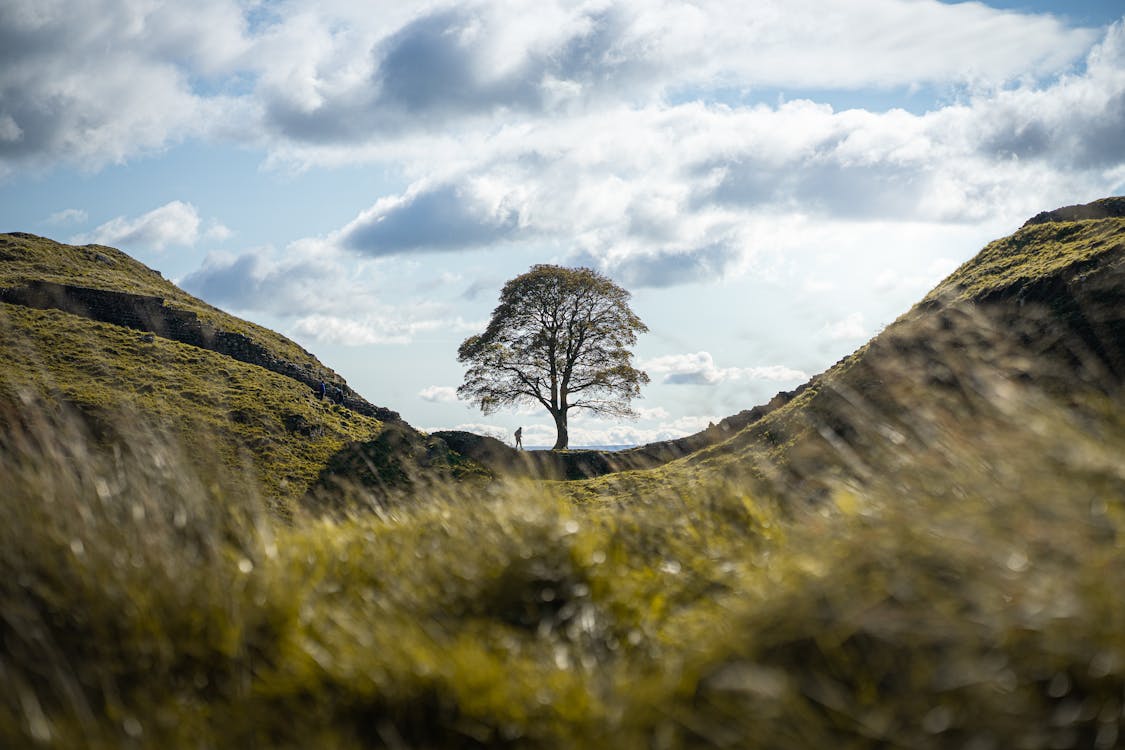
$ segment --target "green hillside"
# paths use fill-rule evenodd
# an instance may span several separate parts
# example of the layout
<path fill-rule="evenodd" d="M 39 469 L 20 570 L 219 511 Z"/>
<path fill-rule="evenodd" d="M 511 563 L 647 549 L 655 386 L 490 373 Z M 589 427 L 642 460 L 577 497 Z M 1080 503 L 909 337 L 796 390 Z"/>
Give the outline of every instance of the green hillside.
<path fill-rule="evenodd" d="M 1058 212 L 992 244 L 876 338 L 792 395 L 726 423 L 730 429 L 681 443 L 705 446 L 665 465 L 578 481 L 508 480 L 417 483 L 401 502 L 376 492 L 347 512 L 279 521 L 263 500 L 286 495 L 279 479 L 265 477 L 276 455 L 292 485 L 308 480 L 319 461 L 373 474 L 373 486 L 406 464 L 450 465 L 441 443 L 316 400 L 298 380 L 212 352 L 57 310 L 2 304 L 6 371 L 0 443 L 0 676 L 0 747 L 26 747 L 1069 748 L 1117 748 L 1125 735 L 1125 448 L 1124 221 L 1103 206 Z M 256 472 L 237 472 L 218 446 L 273 441 L 250 458 Z"/>
<path fill-rule="evenodd" d="M 1009 237 L 992 242 L 871 341 L 812 380 L 789 401 L 767 412 L 733 436 L 655 470 L 601 478 L 567 488 L 584 500 L 613 499 L 632 493 L 635 483 L 691 484 L 712 473 L 743 476 L 759 493 L 791 503 L 823 500 L 842 482 L 863 484 L 889 464 L 898 465 L 929 453 L 933 444 L 914 425 L 920 414 L 944 413 L 978 429 L 1005 402 L 999 391 L 1030 384 L 1038 395 L 1048 395 L 1070 405 L 1085 398 L 1119 397 L 1125 378 L 1125 216 L 1125 199 L 1107 199 L 1116 214 L 1099 219 L 1029 223 Z M 1001 429 L 1014 427 L 1004 418 Z"/>
<path fill-rule="evenodd" d="M 25 233 L 0 235 L 0 288 L 15 287 L 29 282 L 44 281 L 78 285 L 86 287 L 162 297 L 170 307 L 197 313 L 201 319 L 223 329 L 242 333 L 263 344 L 283 358 L 299 364 L 307 364 L 323 380 L 336 381 L 341 379 L 311 354 L 290 340 L 270 330 L 227 314 L 186 293 L 151 269 L 117 249 L 100 245 L 71 246 Z"/>
<path fill-rule="evenodd" d="M 249 482 L 282 512 L 288 515 L 337 452 L 350 442 L 374 439 L 383 426 L 380 420 L 317 398 L 309 385 L 247 362 L 151 333 L 54 309 L 40 309 L 0 302 L 0 405 L 8 427 L 40 408 L 72 410 L 95 441 L 104 444 L 126 440 L 138 424 L 163 433 L 182 447 L 186 455 L 221 464 L 230 474 L 250 473 Z M 342 383 L 342 379 L 301 347 L 278 334 L 219 311 L 185 293 L 124 253 L 104 246 L 75 247 L 28 235 L 0 235 L 0 291 L 43 282 L 161 297 L 169 308 L 193 312 L 216 329 L 240 333 L 264 348 L 279 361 L 291 363 L 313 378 Z"/>

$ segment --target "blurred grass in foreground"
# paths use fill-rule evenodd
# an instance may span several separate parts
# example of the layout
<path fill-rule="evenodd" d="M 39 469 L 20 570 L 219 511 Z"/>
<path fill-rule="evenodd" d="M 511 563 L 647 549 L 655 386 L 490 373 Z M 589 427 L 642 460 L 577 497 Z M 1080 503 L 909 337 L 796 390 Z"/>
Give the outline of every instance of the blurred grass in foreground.
<path fill-rule="evenodd" d="M 1059 398 L 963 352 L 948 361 L 961 395 L 947 403 L 901 373 L 882 372 L 897 408 L 852 397 L 848 418 L 862 438 L 838 446 L 841 471 L 825 471 L 819 503 L 800 503 L 766 492 L 749 457 L 703 470 L 674 465 L 618 481 L 635 492 L 574 503 L 550 484 L 514 483 L 482 489 L 438 485 L 408 502 L 371 501 L 371 511 L 340 518 L 276 521 L 250 481 L 180 450 L 174 440 L 133 424 L 132 440 L 95 451 L 75 419 L 28 405 L 0 451 L 0 685 L 0 746 L 180 746 L 404 747 L 527 746 L 586 747 L 1114 747 L 1120 745 L 1125 701 L 1125 569 L 1121 531 L 1125 493 L 1125 425 L 1118 391 L 1084 387 Z"/>

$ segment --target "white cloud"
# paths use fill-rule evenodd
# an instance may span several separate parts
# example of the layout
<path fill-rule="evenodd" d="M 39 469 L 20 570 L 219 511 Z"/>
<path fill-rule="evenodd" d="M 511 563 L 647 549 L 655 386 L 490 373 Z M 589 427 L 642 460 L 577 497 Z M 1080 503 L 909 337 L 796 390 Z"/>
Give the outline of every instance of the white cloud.
<path fill-rule="evenodd" d="M 518 229 L 520 223 L 517 211 L 501 196 L 482 195 L 482 184 L 461 187 L 446 185 L 435 186 L 415 185 L 403 196 L 382 199 L 338 232 L 338 241 L 345 247 L 367 255 L 387 255 L 416 250 L 459 249 L 501 241 Z"/>
<path fill-rule="evenodd" d="M 74 237 L 74 243 L 94 243 L 128 248 L 159 251 L 170 245 L 191 246 L 195 244 L 199 236 L 200 218 L 196 209 L 192 204 L 179 201 L 173 201 L 133 219 L 118 217 L 100 225 L 91 232 Z"/>
<path fill-rule="evenodd" d="M 643 420 L 667 420 L 670 416 L 669 412 L 663 407 L 635 407 L 634 410 L 637 414 L 638 419 Z"/>
<path fill-rule="evenodd" d="M 570 447 L 597 445 L 612 446 L 631 446 L 676 439 L 704 430 L 710 424 L 719 422 L 720 418 L 713 415 L 685 416 L 674 419 L 666 419 L 655 424 L 646 424 L 618 422 L 581 415 L 574 415 L 568 425 Z M 524 424 L 524 444 L 530 446 L 552 446 L 557 435 L 554 426 L 550 422 Z"/>
<path fill-rule="evenodd" d="M 216 221 L 212 221 L 203 235 L 204 239 L 208 240 L 221 242 L 231 238 L 234 234 L 232 230 L 221 223 Z"/>
<path fill-rule="evenodd" d="M 511 432 L 504 428 L 492 424 L 474 423 L 462 423 L 449 427 L 433 427 L 425 428 L 425 431 L 429 433 L 440 431 L 457 431 L 468 432 L 493 438 L 509 444 L 513 444 L 514 440 Z"/>
<path fill-rule="evenodd" d="M 896 292 L 903 290 L 912 295 L 927 292 L 956 269 L 959 264 L 950 258 L 941 257 L 933 259 L 923 270 L 913 273 L 904 273 L 893 270 L 887 270 L 880 273 L 875 279 L 873 289 L 878 293 Z"/>
<path fill-rule="evenodd" d="M 359 143 L 375 134 L 398 134 L 404 129 L 446 129 L 450 121 L 567 115 L 604 106 L 607 101 L 656 101 L 671 93 L 706 92 L 717 86 L 819 88 L 887 87 L 972 80 L 999 82 L 1023 76 L 1055 73 L 1073 63 L 1094 42 L 1093 30 L 1068 28 L 1051 16 L 1002 12 L 977 3 L 951 5 L 930 0 L 856 0 L 845 5 L 820 1 L 732 3 L 723 0 L 595 3 L 576 4 L 555 0 L 397 4 L 395 10 L 364 17 L 341 9 L 303 3 L 255 42 L 267 122 L 294 141 Z"/>
<path fill-rule="evenodd" d="M 404 316 L 392 309 L 382 314 L 368 314 L 346 317 L 318 314 L 297 318 L 292 327 L 292 333 L 299 338 L 349 346 L 361 346 L 375 344 L 407 344 L 416 340 L 423 333 L 476 330 L 476 326 L 458 318 L 450 319 Z"/>
<path fill-rule="evenodd" d="M 67 208 L 51 214 L 46 220 L 46 224 L 57 224 L 80 223 L 86 222 L 88 218 L 88 214 L 84 209 L 71 208 Z"/>
<path fill-rule="evenodd" d="M 0 68 L 0 171 L 63 162 L 97 167 L 193 138 L 244 142 L 266 150 L 270 163 L 309 166 L 371 162 L 393 166 L 409 185 L 397 194 L 378 196 L 328 240 L 367 256 L 479 247 L 565 243 L 569 261 L 593 264 L 630 286 L 667 286 L 743 273 L 792 248 L 771 227 L 794 216 L 845 221 L 894 220 L 945 225 L 1024 217 L 1049 206 L 1102 196 L 1121 180 L 1125 144 L 1125 25 L 1096 30 L 1069 27 L 1056 16 L 996 10 L 980 3 L 897 0 L 724 2 L 675 0 L 572 3 L 561 0 L 381 3 L 377 12 L 342 2 L 245 3 L 217 0 L 188 4 L 144 4 L 113 0 L 55 4 L 15 0 L 0 8 L 0 39 L 8 40 Z M 927 112 L 843 110 L 801 96 L 889 94 L 920 85 L 943 93 Z M 130 236 L 127 219 L 98 228 L 108 236 Z M 217 242 L 230 237 L 218 223 L 203 233 Z"/>
<path fill-rule="evenodd" d="M 839 320 L 825 325 L 822 330 L 824 336 L 831 340 L 846 340 L 863 339 L 869 335 L 864 321 L 864 315 L 859 312 L 854 312 Z"/>
<path fill-rule="evenodd" d="M 292 243 L 282 255 L 269 248 L 256 248 L 237 255 L 217 252 L 208 254 L 199 268 L 181 280 L 180 285 L 186 290 L 214 304 L 242 310 L 263 311 L 290 317 L 318 313 L 343 313 L 354 308 L 352 300 L 370 300 L 371 294 L 365 294 L 364 278 L 355 271 L 354 264 L 345 264 L 331 248 L 315 241 Z"/>
<path fill-rule="evenodd" d="M 0 128 L 7 137 L 0 137 L 0 175 L 22 167 L 36 168 L 62 161 L 93 168 L 155 150 L 182 137 L 203 133 L 244 113 L 247 105 L 221 93 L 197 94 L 193 81 L 210 84 L 237 70 L 235 60 L 246 50 L 241 9 L 233 0 L 202 0 L 188 4 L 133 3 L 122 0 L 91 0 L 87 2 L 44 2 L 40 0 L 7 0 L 0 8 L 0 39 L 4 39 L 0 79 Z"/>
<path fill-rule="evenodd" d="M 808 379 L 808 375 L 802 371 L 779 365 L 740 368 L 734 367 L 720 368 L 715 365 L 712 355 L 704 350 L 696 353 L 669 355 L 662 356 L 640 363 L 643 370 L 663 376 L 662 383 L 673 385 L 716 385 L 722 382 L 737 380 L 761 380 L 798 383 Z"/>
<path fill-rule="evenodd" d="M 426 334 L 477 331 L 485 324 L 458 316 L 450 305 L 417 298 L 403 299 L 394 270 L 384 275 L 377 261 L 361 260 L 339 252 L 332 242 L 309 240 L 292 243 L 282 252 L 263 247 L 238 254 L 215 252 L 208 254 L 199 268 L 179 281 L 181 288 L 213 304 L 244 313 L 264 313 L 277 318 L 293 335 L 303 340 L 352 346 L 409 343 Z"/>
<path fill-rule="evenodd" d="M 674 105 L 662 100 L 610 103 L 544 119 L 533 113 L 513 114 L 509 126 L 465 124 L 457 138 L 419 133 L 386 139 L 368 155 L 403 162 L 417 179 L 401 194 L 383 197 L 336 234 L 342 245 L 373 255 L 510 243 L 566 242 L 573 250 L 566 261 L 595 266 L 632 287 L 665 286 L 740 274 L 792 247 L 793 239 L 776 228 L 795 218 L 848 222 L 895 221 L 935 226 L 1023 219 L 1045 207 L 1100 197 L 1117 185 L 1125 154 L 1125 72 L 1125 25 L 1118 23 L 1089 54 L 1086 71 L 1041 83 L 1029 78 L 1014 88 L 978 86 L 962 101 L 925 112 L 844 110 L 804 99 L 742 107 L 698 100 Z M 316 146 L 296 157 L 316 160 L 326 153 Z M 365 153 L 365 145 L 353 144 L 347 150 L 349 160 Z"/>
<path fill-rule="evenodd" d="M 456 403 L 458 399 L 457 394 L 457 390 L 455 387 L 441 386 L 430 386 L 418 392 L 418 396 L 426 401 L 434 403 Z"/>
<path fill-rule="evenodd" d="M 675 0 L 574 3 L 558 0 L 380 3 L 377 9 L 310 0 L 273 4 L 204 0 L 188 4 L 95 0 L 79 3 L 8 0 L 0 11 L 0 37 L 8 41 L 0 74 L 0 169 L 25 163 L 68 161 L 96 167 L 197 136 L 267 145 L 282 158 L 355 160 L 363 155 L 404 161 L 407 153 L 425 153 L 433 143 L 536 127 L 616 109 L 641 109 L 696 98 L 710 102 L 727 90 L 787 89 L 790 96 L 808 90 L 995 84 L 1052 77 L 1068 71 L 1096 42 L 1096 30 L 1070 27 L 1054 16 L 997 10 L 980 3 L 947 4 L 933 0 L 855 0 L 846 4 L 809 0 L 763 0 L 753 3 Z M 1091 62 L 1110 69 L 1117 61 L 1105 52 Z"/>
<path fill-rule="evenodd" d="M 673 417 L 663 408 L 658 407 L 650 409 L 638 409 L 638 420 L 626 420 L 607 418 L 580 411 L 571 414 L 568 426 L 570 445 L 574 447 L 593 445 L 637 445 L 680 438 L 706 429 L 710 424 L 720 422 L 720 417 L 710 414 Z M 425 428 L 429 432 L 444 430 L 461 430 L 494 437 L 512 445 L 512 433 L 518 425 L 523 427 L 524 444 L 528 446 L 552 446 L 556 438 L 555 427 L 544 409 L 539 408 L 534 410 L 521 410 L 504 420 L 505 426 L 481 423 L 460 423 L 452 427 L 446 426 Z"/>

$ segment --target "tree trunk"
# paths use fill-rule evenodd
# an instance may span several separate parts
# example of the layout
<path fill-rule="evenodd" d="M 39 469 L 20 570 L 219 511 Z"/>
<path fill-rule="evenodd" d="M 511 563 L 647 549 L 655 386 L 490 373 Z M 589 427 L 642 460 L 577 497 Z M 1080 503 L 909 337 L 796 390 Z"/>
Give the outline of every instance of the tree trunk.
<path fill-rule="evenodd" d="M 556 442 L 552 450 L 567 450 L 568 444 L 567 411 L 560 411 L 553 414 L 557 431 L 557 437 Z"/>

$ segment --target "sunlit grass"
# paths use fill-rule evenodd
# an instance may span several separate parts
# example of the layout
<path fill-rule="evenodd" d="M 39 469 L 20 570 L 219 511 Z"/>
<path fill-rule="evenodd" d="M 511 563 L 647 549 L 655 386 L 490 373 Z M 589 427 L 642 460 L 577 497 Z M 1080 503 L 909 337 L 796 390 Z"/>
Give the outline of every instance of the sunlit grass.
<path fill-rule="evenodd" d="M 440 446 L 421 435 L 401 448 L 425 460 L 397 462 L 393 432 L 317 401 L 290 381 L 206 353 L 48 311 L 13 311 L 1 333 L 9 364 L 0 383 L 0 747 L 708 747 L 1109 748 L 1120 746 L 1125 698 L 1125 417 L 1120 374 L 1120 259 L 1096 280 L 1102 306 L 1078 306 L 1090 328 L 1077 330 L 1071 310 L 947 305 L 954 292 L 916 309 L 799 395 L 730 439 L 659 468 L 575 482 L 444 480 L 458 469 L 422 472 Z M 338 446 L 377 435 L 375 448 L 350 457 L 378 481 L 393 470 L 402 482 L 323 491 L 324 517 L 278 497 L 297 496 Z M 1040 257 L 1008 246 L 984 253 L 983 291 L 1065 263 L 1056 246 Z M 1091 240 L 1074 252 L 1103 252 L 1084 227 L 1024 230 L 1038 242 Z M 318 429 L 298 439 L 283 432 L 277 415 L 292 410 Z"/>
<path fill-rule="evenodd" d="M 111 452 L 97 451 L 66 417 L 36 419 L 5 444 L 1 580 L 4 696 L 0 703 L 0 745 L 111 746 L 131 742 L 159 746 L 263 744 L 306 747 L 520 745 L 544 746 L 929 747 L 1112 747 L 1118 742 L 1125 675 L 1125 563 L 1120 532 L 1125 484 L 1125 422 L 1115 398 L 1092 393 L 1067 406 L 1026 386 L 981 372 L 977 379 L 993 398 L 968 425 L 940 405 L 914 418 L 913 433 L 928 438 L 866 457 L 874 471 L 861 482 L 841 471 L 821 503 L 785 508 L 752 490 L 760 481 L 730 462 L 723 474 L 685 471 L 682 480 L 647 484 L 639 473 L 630 492 L 576 503 L 545 483 L 433 487 L 410 503 L 372 502 L 368 511 L 334 519 L 274 520 L 249 479 L 186 459 L 166 435 L 147 433 Z"/>

